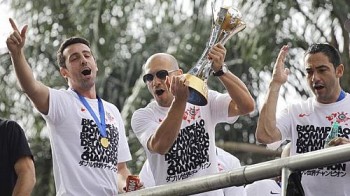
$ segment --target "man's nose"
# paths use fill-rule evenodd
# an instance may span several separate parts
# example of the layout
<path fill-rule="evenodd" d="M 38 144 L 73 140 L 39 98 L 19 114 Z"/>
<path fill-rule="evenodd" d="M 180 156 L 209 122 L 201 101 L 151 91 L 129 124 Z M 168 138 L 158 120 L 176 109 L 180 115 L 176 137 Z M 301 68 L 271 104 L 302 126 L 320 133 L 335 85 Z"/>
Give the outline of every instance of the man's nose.
<path fill-rule="evenodd" d="M 87 65 L 87 61 L 85 57 L 84 56 L 81 58 L 81 62 L 82 66 L 86 66 Z"/>
<path fill-rule="evenodd" d="M 158 78 L 155 74 L 152 81 L 153 85 L 157 85 L 157 84 L 161 83 L 162 79 Z"/>
<path fill-rule="evenodd" d="M 319 80 L 319 76 L 317 72 L 314 72 L 312 76 L 312 81 L 315 82 L 313 81 L 318 81 Z"/>

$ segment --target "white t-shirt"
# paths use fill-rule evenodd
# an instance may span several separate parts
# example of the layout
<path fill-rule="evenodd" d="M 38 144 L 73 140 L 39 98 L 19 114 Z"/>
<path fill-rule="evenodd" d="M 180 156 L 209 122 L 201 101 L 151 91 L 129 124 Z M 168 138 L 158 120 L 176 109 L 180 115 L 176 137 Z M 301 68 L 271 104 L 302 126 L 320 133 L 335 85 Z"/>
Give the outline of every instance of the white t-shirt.
<path fill-rule="evenodd" d="M 50 93 L 49 110 L 48 115 L 43 115 L 47 123 L 52 151 L 54 176 L 57 195 L 118 195 L 117 180 L 117 163 L 125 162 L 131 159 L 130 151 L 126 139 L 124 125 L 119 110 L 112 104 L 102 100 L 105 112 L 105 117 L 107 137 L 109 141 L 109 146 L 105 149 L 99 141 L 101 137 L 95 121 L 89 112 L 80 101 L 77 94 L 71 90 L 60 90 L 50 89 Z M 99 118 L 98 104 L 97 99 L 86 99 L 98 118 Z"/>
<path fill-rule="evenodd" d="M 145 188 L 156 186 L 155 185 L 154 177 L 150 168 L 149 162 L 147 158 L 143 165 L 140 171 L 139 176 L 140 180 L 143 184 Z"/>
<path fill-rule="evenodd" d="M 249 196 L 280 196 L 281 190 L 280 184 L 279 186 L 276 181 L 271 179 L 265 179 L 263 180 L 255 181 L 254 183 L 246 185 L 245 190 L 246 188 L 246 195 Z"/>
<path fill-rule="evenodd" d="M 290 153 L 292 155 L 315 151 L 323 148 L 328 133 L 331 129 L 333 123 L 337 121 L 339 124 L 339 136 L 349 138 L 350 134 L 350 95 L 347 93 L 345 98 L 337 102 L 329 104 L 322 104 L 317 102 L 314 98 L 310 98 L 305 101 L 290 106 L 283 110 L 277 117 L 277 126 L 281 132 L 282 136 L 282 139 L 288 139 L 292 142 Z M 315 195 L 350 196 L 350 188 L 349 184 L 350 180 L 350 166 L 349 161 L 345 163 L 340 163 L 329 166 L 307 170 L 302 172 L 302 182 L 305 193 L 306 196 Z"/>
<path fill-rule="evenodd" d="M 229 171 L 241 167 L 240 161 L 234 156 L 220 148 L 217 147 L 217 151 L 218 165 L 219 172 Z M 143 165 L 139 175 L 141 182 L 143 182 L 145 187 L 151 187 L 155 186 L 155 183 L 153 175 L 151 170 L 149 164 L 148 160 L 146 160 Z M 239 186 L 241 187 L 232 187 L 224 188 L 223 191 L 225 196 L 244 196 L 246 195 L 245 190 L 243 186 Z"/>
<path fill-rule="evenodd" d="M 208 103 L 206 106 L 198 106 L 187 103 L 179 135 L 170 150 L 164 155 L 150 152 L 147 147 L 147 141 L 157 128 L 167 114 L 169 107 L 160 107 L 154 100 L 144 108 L 139 109 L 133 113 L 131 122 L 132 128 L 140 142 L 143 146 L 150 164 L 151 170 L 154 176 L 156 186 L 190 178 L 202 176 L 217 173 L 218 169 L 215 148 L 215 127 L 218 122 L 228 122 L 232 123 L 236 121 L 238 117 L 228 117 L 228 108 L 231 98 L 226 94 L 221 94 L 217 92 L 209 90 Z M 210 195 L 208 192 L 201 195 Z"/>
<path fill-rule="evenodd" d="M 217 147 L 218 166 L 219 172 L 225 172 L 230 171 L 237 168 L 240 168 L 241 166 L 239 159 L 227 152 L 222 149 Z M 224 195 L 227 196 L 245 196 L 246 194 L 244 187 L 245 186 L 238 186 L 240 187 L 233 186 L 232 187 L 228 187 L 223 189 Z"/>

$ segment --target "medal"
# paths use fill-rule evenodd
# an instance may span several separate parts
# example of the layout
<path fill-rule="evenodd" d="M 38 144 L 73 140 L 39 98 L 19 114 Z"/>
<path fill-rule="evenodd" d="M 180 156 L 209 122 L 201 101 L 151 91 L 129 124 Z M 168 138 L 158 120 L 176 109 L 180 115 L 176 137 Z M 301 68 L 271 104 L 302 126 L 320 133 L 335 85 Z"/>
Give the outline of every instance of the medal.
<path fill-rule="evenodd" d="M 100 142 L 103 147 L 106 148 L 109 146 L 109 140 L 106 138 L 104 137 L 100 139 Z"/>
<path fill-rule="evenodd" d="M 79 94 L 79 93 L 75 91 L 77 94 L 79 98 L 82 103 L 87 109 L 93 118 L 95 122 L 98 127 L 98 131 L 99 131 L 101 137 L 100 142 L 103 147 L 106 148 L 108 147 L 110 143 L 108 139 L 107 138 L 106 127 L 105 118 L 105 114 L 103 104 L 101 99 L 97 96 L 98 102 L 98 106 L 100 118 L 100 121 L 89 104 L 84 97 Z"/>

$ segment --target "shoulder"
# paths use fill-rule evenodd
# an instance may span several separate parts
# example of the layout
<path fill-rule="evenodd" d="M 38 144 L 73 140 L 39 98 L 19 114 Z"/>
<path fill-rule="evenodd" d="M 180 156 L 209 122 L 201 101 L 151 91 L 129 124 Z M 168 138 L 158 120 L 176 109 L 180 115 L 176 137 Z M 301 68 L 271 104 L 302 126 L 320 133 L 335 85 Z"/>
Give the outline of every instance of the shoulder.
<path fill-rule="evenodd" d="M 59 89 L 49 88 L 50 93 L 60 93 L 71 94 L 75 94 L 75 92 L 73 90 L 69 89 L 62 89 L 64 88 Z"/>
<path fill-rule="evenodd" d="M 208 93 L 208 102 L 207 106 L 211 105 L 211 107 L 217 108 L 228 107 L 228 106 L 232 99 L 231 98 L 227 93 L 220 93 L 216 91 L 212 90 L 209 90 Z"/>
<path fill-rule="evenodd" d="M 304 100 L 300 100 L 296 102 L 291 102 L 288 104 L 280 111 L 278 112 L 284 113 L 288 113 L 299 112 L 306 111 L 304 112 L 312 111 L 316 101 L 314 98 L 315 97 L 309 97 L 308 99 Z"/>
<path fill-rule="evenodd" d="M 17 130 L 21 132 L 23 132 L 23 130 L 19 124 L 15 121 L 11 120 L 8 120 L 0 119 L 0 126 L 1 130 L 9 130 L 7 131 Z"/>
<path fill-rule="evenodd" d="M 102 98 L 103 104 L 105 107 L 115 111 L 119 113 L 120 113 L 120 111 L 118 107 L 112 103 L 107 101 L 103 99 Z"/>
<path fill-rule="evenodd" d="M 55 101 L 57 98 L 62 99 L 70 99 L 77 98 L 78 100 L 78 96 L 73 90 L 69 89 L 59 89 L 49 88 L 50 97 L 55 97 Z"/>
<path fill-rule="evenodd" d="M 159 107 L 156 103 L 152 101 L 152 102 L 149 103 L 146 107 L 140 108 L 135 111 L 132 116 L 133 118 L 141 115 L 142 116 L 146 116 L 154 114 L 156 110 L 156 108 L 160 108 Z"/>
<path fill-rule="evenodd" d="M 226 94 L 224 94 L 220 93 L 214 90 L 208 90 L 208 98 L 211 99 L 209 98 L 214 98 L 218 96 L 222 96 Z"/>

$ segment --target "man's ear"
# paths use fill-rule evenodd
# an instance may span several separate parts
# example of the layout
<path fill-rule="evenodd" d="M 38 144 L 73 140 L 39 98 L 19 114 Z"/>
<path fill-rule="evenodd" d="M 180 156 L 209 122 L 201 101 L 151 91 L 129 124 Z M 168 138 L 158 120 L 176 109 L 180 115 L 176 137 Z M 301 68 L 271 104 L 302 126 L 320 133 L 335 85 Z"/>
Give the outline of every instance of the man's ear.
<path fill-rule="evenodd" d="M 60 67 L 60 73 L 63 78 L 67 79 L 68 71 L 66 68 Z"/>
<path fill-rule="evenodd" d="M 343 76 L 344 70 L 344 66 L 345 65 L 342 64 L 338 65 L 335 71 L 336 71 L 336 77 L 339 78 Z"/>

